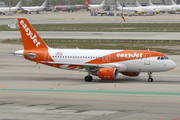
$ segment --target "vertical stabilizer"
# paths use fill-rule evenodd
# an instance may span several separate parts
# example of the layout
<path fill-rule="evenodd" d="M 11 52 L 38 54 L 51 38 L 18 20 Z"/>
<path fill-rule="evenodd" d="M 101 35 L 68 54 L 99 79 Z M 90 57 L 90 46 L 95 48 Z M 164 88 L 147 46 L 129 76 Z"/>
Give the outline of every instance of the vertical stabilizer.
<path fill-rule="evenodd" d="M 28 50 L 39 49 L 48 49 L 47 45 L 44 42 L 37 33 L 27 20 L 26 18 L 18 18 L 18 21 L 20 29 L 21 34 L 24 47 L 24 50 Z"/>
<path fill-rule="evenodd" d="M 174 5 L 178 5 L 173 1 L 175 0 L 171 0 L 171 3 L 169 4 Z"/>
<path fill-rule="evenodd" d="M 22 0 L 20 0 L 16 6 L 14 7 L 18 7 L 16 8 L 20 9 L 22 4 Z"/>
<path fill-rule="evenodd" d="M 115 2 L 116 8 L 121 7 L 122 7 L 120 3 L 119 4 L 118 0 L 115 0 Z"/>
<path fill-rule="evenodd" d="M 48 0 L 45 0 L 43 4 L 42 3 L 41 8 L 47 8 L 48 4 Z"/>
<path fill-rule="evenodd" d="M 91 0 L 86 0 L 86 2 L 82 5 L 84 6 L 88 6 L 89 5 L 89 1 Z"/>
<path fill-rule="evenodd" d="M 107 0 L 104 0 L 101 4 L 101 6 L 105 6 L 107 2 Z"/>
<path fill-rule="evenodd" d="M 134 0 L 135 4 L 135 7 L 141 7 L 141 6 L 137 0 Z"/>
<path fill-rule="evenodd" d="M 154 6 L 152 2 L 149 0 L 147 0 L 147 6 Z"/>

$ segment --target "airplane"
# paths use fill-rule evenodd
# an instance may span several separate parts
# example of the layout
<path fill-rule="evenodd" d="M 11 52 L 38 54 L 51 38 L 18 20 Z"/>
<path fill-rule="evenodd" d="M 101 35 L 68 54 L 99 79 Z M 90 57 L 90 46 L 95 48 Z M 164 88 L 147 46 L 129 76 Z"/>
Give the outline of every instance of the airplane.
<path fill-rule="evenodd" d="M 88 8 L 89 10 L 100 9 L 101 9 L 106 5 L 107 1 L 108 0 L 104 0 L 101 4 L 97 5 L 89 5 Z"/>
<path fill-rule="evenodd" d="M 135 7 L 142 7 L 143 8 L 154 10 L 156 13 L 160 13 L 160 9 L 157 7 L 156 6 L 141 6 L 137 0 L 135 0 Z M 148 2 L 148 1 L 147 2 Z M 148 3 L 147 3 L 148 4 Z"/>
<path fill-rule="evenodd" d="M 42 10 L 46 8 L 47 8 L 47 0 L 45 0 L 43 4 L 40 6 L 30 6 L 24 7 L 26 6 L 22 7 L 24 6 L 21 7 L 24 12 L 25 10 L 25 14 L 29 13 L 30 15 L 32 11 L 33 12 L 37 12 L 37 13 Z"/>
<path fill-rule="evenodd" d="M 160 11 L 176 11 L 176 10 L 173 6 L 161 5 L 156 5 L 158 6 L 154 5 L 153 4 L 150 0 L 147 0 L 147 4 L 150 8 L 151 7 L 158 9 Z"/>
<path fill-rule="evenodd" d="M 20 0 L 15 7 L 11 7 L 10 10 L 11 12 L 15 13 L 20 9 L 21 9 L 22 0 Z M 4 15 L 9 12 L 9 7 L 0 7 L 0 14 L 3 14 Z"/>
<path fill-rule="evenodd" d="M 123 7 L 123 11 L 130 12 L 136 12 L 138 14 L 147 13 L 145 12 L 152 13 L 157 12 L 157 9 L 152 8 L 148 7 L 143 7 L 136 1 L 138 0 L 134 0 L 135 2 L 136 7 Z M 116 5 L 116 9 L 122 11 L 122 7 L 118 1 L 116 0 L 115 1 Z"/>
<path fill-rule="evenodd" d="M 113 80 L 117 78 L 119 72 L 123 75 L 130 76 L 132 77 L 139 76 L 140 72 L 147 72 L 149 77 L 148 80 L 149 82 L 153 82 L 152 73 L 155 72 L 162 72 L 171 70 L 176 67 L 176 63 L 168 58 L 167 56 L 162 53 L 154 51 L 144 50 L 102 50 L 80 49 L 57 49 L 51 48 L 45 44 L 45 43 L 40 37 L 31 25 L 26 18 L 18 18 L 18 21 L 24 48 L 24 50 L 19 50 L 14 52 L 14 55 L 22 56 L 26 59 L 31 61 L 49 66 L 62 69 L 69 70 L 83 71 L 89 74 L 83 79 L 87 82 L 91 82 L 93 79 L 92 75 L 97 76 L 102 79 L 109 80 Z"/>
<path fill-rule="evenodd" d="M 171 1 L 171 7 L 172 7 L 176 10 L 180 10 L 180 6 L 177 4 L 172 0 Z"/>
<path fill-rule="evenodd" d="M 70 11 L 74 12 L 76 10 L 83 9 L 87 9 L 89 4 L 89 1 L 91 0 L 86 0 L 84 4 L 82 5 L 60 5 L 54 6 L 53 11 L 61 11 L 59 10 L 63 11 L 67 11 L 70 12 Z"/>

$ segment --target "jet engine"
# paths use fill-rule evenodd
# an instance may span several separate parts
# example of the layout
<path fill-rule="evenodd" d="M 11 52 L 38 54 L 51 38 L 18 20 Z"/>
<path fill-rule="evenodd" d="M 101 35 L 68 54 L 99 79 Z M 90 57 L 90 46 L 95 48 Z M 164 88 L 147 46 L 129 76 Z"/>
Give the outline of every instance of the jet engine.
<path fill-rule="evenodd" d="M 138 11 L 137 14 L 142 14 L 142 11 Z"/>
<path fill-rule="evenodd" d="M 160 10 L 159 10 L 155 13 L 159 14 L 160 12 Z"/>
<path fill-rule="evenodd" d="M 61 11 L 67 11 L 65 9 L 61 9 Z"/>
<path fill-rule="evenodd" d="M 140 72 L 122 72 L 123 75 L 130 76 L 130 77 L 139 76 L 140 74 Z"/>
<path fill-rule="evenodd" d="M 115 68 L 102 68 L 98 69 L 98 70 L 97 74 L 99 78 L 108 80 L 112 80 L 117 78 L 118 74 L 118 70 Z"/>

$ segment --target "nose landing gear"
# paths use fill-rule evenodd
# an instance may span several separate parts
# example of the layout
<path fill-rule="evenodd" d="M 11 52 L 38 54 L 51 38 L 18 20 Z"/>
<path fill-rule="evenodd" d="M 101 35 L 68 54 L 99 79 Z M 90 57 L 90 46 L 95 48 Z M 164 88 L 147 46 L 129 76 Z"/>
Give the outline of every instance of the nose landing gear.
<path fill-rule="evenodd" d="M 148 72 L 148 77 L 149 75 L 148 82 L 153 82 L 152 73 L 153 72 Z"/>

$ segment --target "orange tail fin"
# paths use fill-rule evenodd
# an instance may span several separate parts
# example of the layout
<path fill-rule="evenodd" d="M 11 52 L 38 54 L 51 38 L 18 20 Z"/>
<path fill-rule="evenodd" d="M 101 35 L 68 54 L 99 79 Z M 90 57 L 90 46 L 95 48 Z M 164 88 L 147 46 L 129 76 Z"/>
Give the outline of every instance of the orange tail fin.
<path fill-rule="evenodd" d="M 37 33 L 31 25 L 27 20 L 26 18 L 18 18 L 18 21 L 20 29 L 21 34 L 24 47 L 24 50 L 37 49 L 45 49 L 43 48 L 47 49 L 48 48 L 47 46 Z"/>

